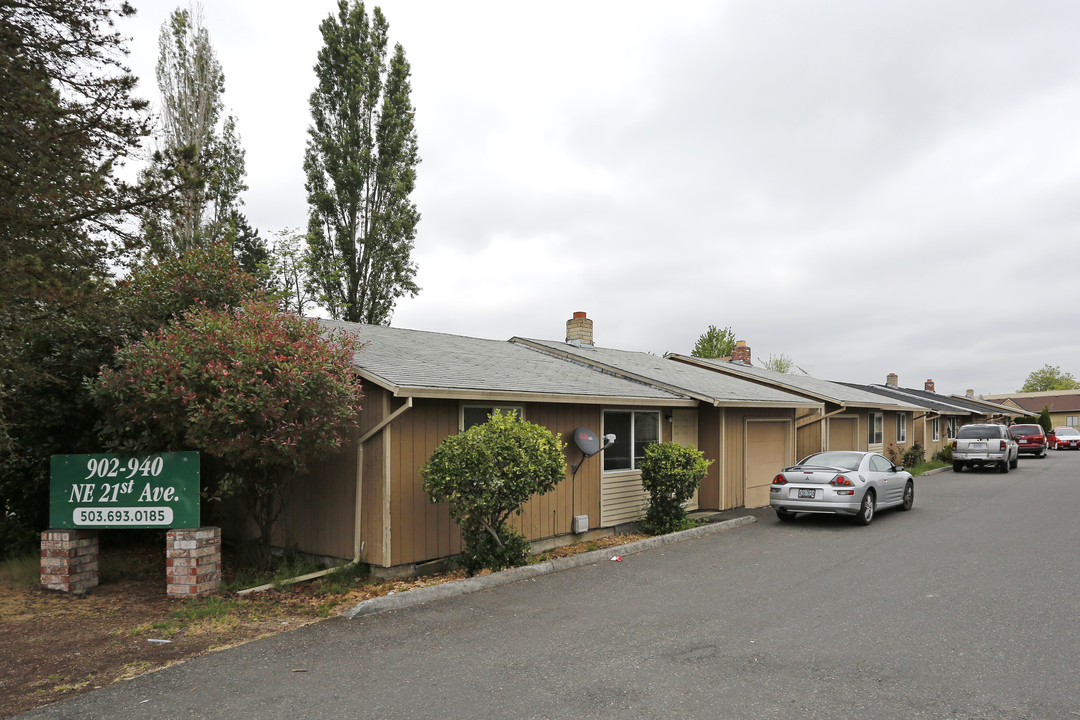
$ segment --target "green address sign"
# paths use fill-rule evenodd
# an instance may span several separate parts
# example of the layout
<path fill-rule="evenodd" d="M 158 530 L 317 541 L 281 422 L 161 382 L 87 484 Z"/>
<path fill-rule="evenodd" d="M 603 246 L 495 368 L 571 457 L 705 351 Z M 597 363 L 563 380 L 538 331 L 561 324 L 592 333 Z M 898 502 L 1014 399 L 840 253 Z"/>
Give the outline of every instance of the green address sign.
<path fill-rule="evenodd" d="M 176 452 L 134 457 L 105 454 L 51 456 L 50 527 L 98 529 L 119 528 L 187 528 L 200 526 L 200 477 L 198 452 Z"/>

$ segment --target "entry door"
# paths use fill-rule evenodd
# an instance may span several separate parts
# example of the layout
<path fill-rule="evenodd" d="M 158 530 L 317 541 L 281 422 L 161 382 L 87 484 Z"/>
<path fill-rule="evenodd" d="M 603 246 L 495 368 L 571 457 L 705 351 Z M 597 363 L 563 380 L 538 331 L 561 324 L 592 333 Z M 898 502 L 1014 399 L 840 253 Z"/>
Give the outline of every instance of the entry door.
<path fill-rule="evenodd" d="M 697 449 L 698 443 L 697 409 L 674 409 L 672 415 L 672 441 L 681 445 L 691 446 Z M 684 506 L 686 510 L 696 510 L 698 506 L 698 489 Z"/>
<path fill-rule="evenodd" d="M 746 508 L 763 507 L 769 504 L 770 488 L 772 480 L 781 469 L 790 463 L 790 423 L 782 421 L 755 421 L 751 420 L 746 422 L 745 446 L 746 470 L 744 492 L 744 504 Z"/>

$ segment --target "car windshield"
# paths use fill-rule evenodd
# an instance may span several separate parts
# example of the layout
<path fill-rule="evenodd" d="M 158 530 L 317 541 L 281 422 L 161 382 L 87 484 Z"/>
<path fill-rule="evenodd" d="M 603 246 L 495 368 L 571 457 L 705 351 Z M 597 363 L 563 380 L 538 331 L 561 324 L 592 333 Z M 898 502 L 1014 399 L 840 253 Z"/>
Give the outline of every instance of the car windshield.
<path fill-rule="evenodd" d="M 1038 435 L 1042 434 L 1041 427 L 1036 425 L 1017 425 L 1010 428 L 1010 432 L 1013 436 L 1022 435 Z"/>
<path fill-rule="evenodd" d="M 1069 427 L 1063 427 L 1055 429 L 1055 435 L 1060 437 L 1061 436 L 1071 436 L 1080 435 L 1080 431 L 1076 429 Z"/>
<path fill-rule="evenodd" d="M 959 439 L 996 439 L 1001 437 L 1001 432 L 997 426 L 964 426 L 959 429 L 956 437 Z"/>
<path fill-rule="evenodd" d="M 857 470 L 863 456 L 862 452 L 823 452 L 808 456 L 797 464 L 801 466 L 813 466 L 834 467 L 849 470 Z"/>

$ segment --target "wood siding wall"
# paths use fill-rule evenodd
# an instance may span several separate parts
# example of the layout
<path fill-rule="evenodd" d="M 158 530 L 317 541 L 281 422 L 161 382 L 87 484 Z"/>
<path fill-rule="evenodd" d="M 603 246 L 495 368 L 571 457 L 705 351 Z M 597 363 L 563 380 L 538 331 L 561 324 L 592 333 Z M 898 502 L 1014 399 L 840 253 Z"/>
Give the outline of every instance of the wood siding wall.
<path fill-rule="evenodd" d="M 364 386 L 365 397 L 359 420 L 360 426 L 340 452 L 311 466 L 307 474 L 296 478 L 273 534 L 274 545 L 294 548 L 316 555 L 352 559 L 354 555 L 354 527 L 358 463 L 356 440 L 380 422 L 385 415 L 386 392 L 376 386 Z M 382 489 L 380 484 L 365 483 L 362 495 L 363 514 L 362 559 L 367 562 L 379 558 L 381 535 L 374 537 L 367 531 L 381 515 Z M 381 464 L 381 454 L 375 438 L 365 447 L 364 468 L 367 477 L 378 470 L 375 464 Z"/>
<path fill-rule="evenodd" d="M 823 427 L 825 420 L 817 419 L 796 429 L 796 450 L 795 455 L 798 460 L 812 453 L 818 452 L 823 449 Z"/>
<path fill-rule="evenodd" d="M 721 432 L 722 426 L 722 410 L 710 405 L 703 405 L 698 407 L 698 449 L 702 451 L 706 460 L 712 460 L 706 476 L 700 484 L 698 499 L 699 509 L 721 510 L 721 485 L 724 472 L 723 452 Z"/>

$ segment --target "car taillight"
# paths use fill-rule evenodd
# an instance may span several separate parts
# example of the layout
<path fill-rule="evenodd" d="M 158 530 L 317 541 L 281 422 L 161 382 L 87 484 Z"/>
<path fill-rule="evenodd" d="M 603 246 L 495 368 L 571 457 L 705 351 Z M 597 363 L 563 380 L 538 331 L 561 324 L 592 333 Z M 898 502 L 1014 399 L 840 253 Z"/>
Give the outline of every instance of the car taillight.
<path fill-rule="evenodd" d="M 829 484 L 835 487 L 850 487 L 854 485 L 849 479 L 842 475 L 837 475 Z"/>
<path fill-rule="evenodd" d="M 1002 451 L 1006 450 L 1007 445 L 1006 441 L 1002 440 L 1001 439 L 999 449 Z"/>
<path fill-rule="evenodd" d="M 788 482 L 782 473 L 774 477 L 772 484 L 777 485 L 782 485 Z"/>
<path fill-rule="evenodd" d="M 957 442 L 958 441 L 954 440 L 951 442 L 951 446 L 953 450 L 956 450 L 957 448 Z"/>

